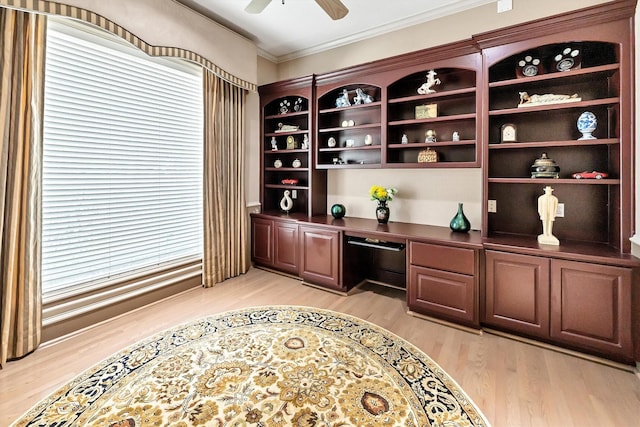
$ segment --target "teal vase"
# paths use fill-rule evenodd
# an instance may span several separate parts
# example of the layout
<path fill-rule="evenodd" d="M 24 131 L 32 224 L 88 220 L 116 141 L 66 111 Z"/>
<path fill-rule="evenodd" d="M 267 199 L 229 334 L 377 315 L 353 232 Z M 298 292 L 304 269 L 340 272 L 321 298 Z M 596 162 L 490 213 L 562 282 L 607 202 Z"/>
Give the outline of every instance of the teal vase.
<path fill-rule="evenodd" d="M 462 233 L 470 231 L 470 223 L 464 214 L 463 209 L 463 203 L 458 203 L 458 209 L 457 213 L 453 218 L 450 223 L 450 227 L 452 231 L 457 232 L 462 232 Z"/>

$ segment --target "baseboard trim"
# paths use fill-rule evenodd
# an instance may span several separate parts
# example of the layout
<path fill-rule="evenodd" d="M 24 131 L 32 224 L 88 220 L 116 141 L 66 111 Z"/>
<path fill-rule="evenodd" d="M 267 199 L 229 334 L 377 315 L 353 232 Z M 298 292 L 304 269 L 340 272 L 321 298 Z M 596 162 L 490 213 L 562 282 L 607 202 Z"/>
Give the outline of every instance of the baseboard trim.
<path fill-rule="evenodd" d="M 346 297 L 350 294 L 347 292 L 341 291 L 323 286 L 310 283 L 303 280 L 301 283 L 306 286 L 313 287 L 313 288 L 329 292 L 338 295 Z"/>
<path fill-rule="evenodd" d="M 407 309 L 407 314 L 417 318 L 423 319 L 429 321 L 453 328 L 479 336 L 483 335 L 483 330 L 479 328 L 475 328 L 459 324 L 441 319 L 419 313 Z"/>
<path fill-rule="evenodd" d="M 113 316 L 72 331 L 45 341 L 40 346 L 40 348 L 45 348 L 59 343 L 74 337 L 99 326 L 103 324 L 108 323 L 116 319 L 132 313 L 166 301 L 177 297 L 186 293 L 196 291 L 201 289 L 200 285 L 195 287 L 191 287 L 180 292 L 171 295 L 164 298 L 155 300 L 147 304 L 128 311 Z"/>
<path fill-rule="evenodd" d="M 524 337 L 489 328 L 483 328 L 487 333 L 511 339 L 549 350 L 569 355 L 593 362 L 597 363 L 622 370 L 636 374 L 638 374 L 637 369 L 633 366 L 580 352 L 564 348 Z"/>

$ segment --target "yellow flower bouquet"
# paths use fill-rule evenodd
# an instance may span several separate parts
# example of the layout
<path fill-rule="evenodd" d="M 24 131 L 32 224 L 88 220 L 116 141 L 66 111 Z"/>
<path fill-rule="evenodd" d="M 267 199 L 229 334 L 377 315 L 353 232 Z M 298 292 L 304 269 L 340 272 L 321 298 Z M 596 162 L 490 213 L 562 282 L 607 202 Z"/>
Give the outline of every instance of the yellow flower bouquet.
<path fill-rule="evenodd" d="M 393 196 L 397 193 L 397 189 L 393 188 L 386 188 L 374 185 L 370 188 L 369 193 L 372 200 L 376 200 L 379 202 L 385 203 L 389 201 L 393 200 Z"/>

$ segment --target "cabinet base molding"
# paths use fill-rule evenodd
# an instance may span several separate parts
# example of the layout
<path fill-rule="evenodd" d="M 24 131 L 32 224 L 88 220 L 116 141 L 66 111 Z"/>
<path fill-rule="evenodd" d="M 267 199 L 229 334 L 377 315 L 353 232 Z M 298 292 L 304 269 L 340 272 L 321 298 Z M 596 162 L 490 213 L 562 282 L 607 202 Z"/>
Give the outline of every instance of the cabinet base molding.
<path fill-rule="evenodd" d="M 618 369 L 633 373 L 640 377 L 640 372 L 636 367 L 622 363 L 617 362 L 596 356 L 572 350 L 520 336 L 497 330 L 485 327 L 482 328 L 487 333 L 518 341 L 545 349 L 569 355 Z M 640 362 L 636 362 L 637 367 Z"/>
<path fill-rule="evenodd" d="M 340 291 L 335 289 L 333 289 L 320 285 L 313 284 L 305 281 L 304 280 L 300 282 L 304 285 L 328 292 L 345 297 L 349 295 L 349 292 Z"/>
<path fill-rule="evenodd" d="M 275 269 L 274 269 L 267 267 L 261 265 L 253 264 L 253 267 L 256 268 L 270 272 L 296 280 L 300 280 L 300 277 L 295 275 L 291 274 Z"/>
<path fill-rule="evenodd" d="M 441 319 L 419 313 L 411 310 L 407 310 L 407 314 L 411 316 L 419 318 L 446 326 L 477 335 L 483 335 L 483 330 L 470 327 Z"/>

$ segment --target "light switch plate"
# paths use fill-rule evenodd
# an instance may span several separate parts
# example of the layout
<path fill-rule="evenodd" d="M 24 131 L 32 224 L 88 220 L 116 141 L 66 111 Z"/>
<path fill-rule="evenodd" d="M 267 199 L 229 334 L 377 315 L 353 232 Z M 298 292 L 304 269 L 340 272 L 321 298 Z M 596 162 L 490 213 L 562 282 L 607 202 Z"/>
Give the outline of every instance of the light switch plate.
<path fill-rule="evenodd" d="M 500 13 L 512 10 L 513 7 L 512 0 L 498 0 L 497 3 L 497 12 Z"/>

